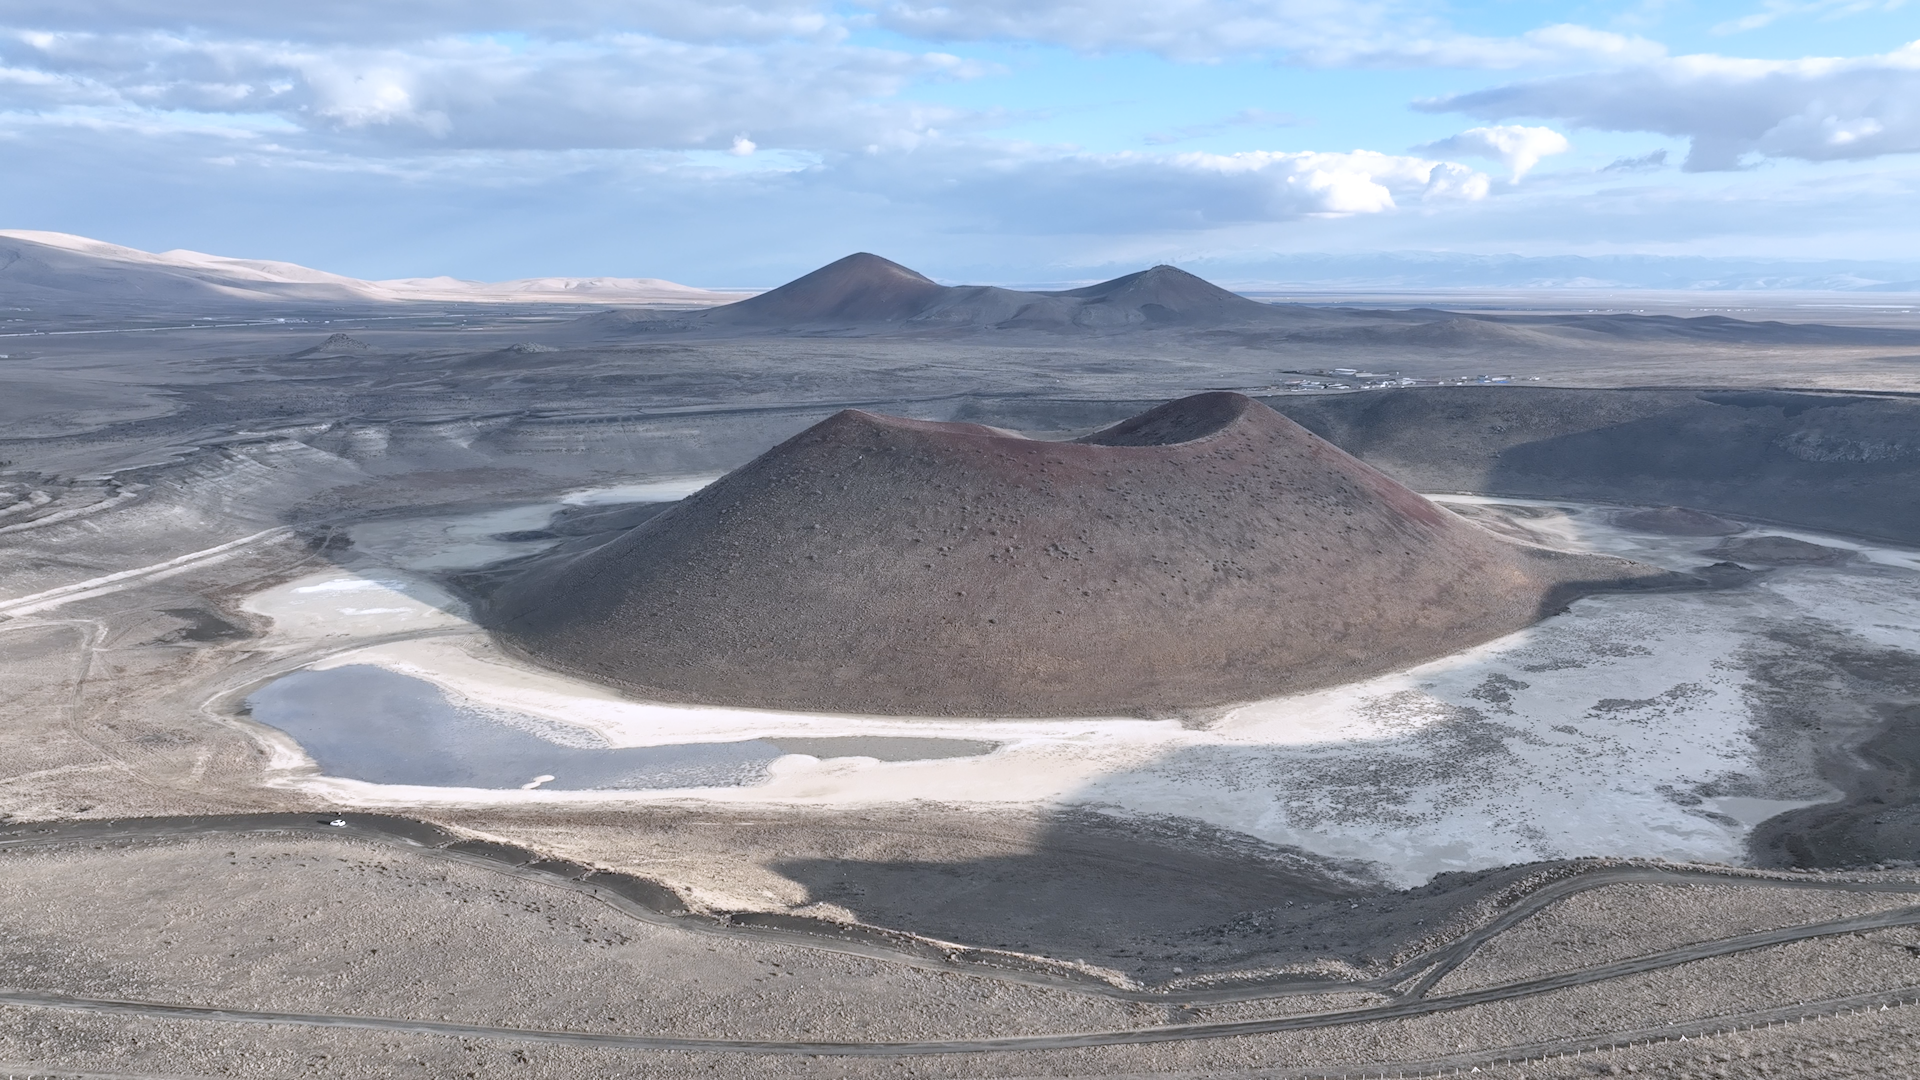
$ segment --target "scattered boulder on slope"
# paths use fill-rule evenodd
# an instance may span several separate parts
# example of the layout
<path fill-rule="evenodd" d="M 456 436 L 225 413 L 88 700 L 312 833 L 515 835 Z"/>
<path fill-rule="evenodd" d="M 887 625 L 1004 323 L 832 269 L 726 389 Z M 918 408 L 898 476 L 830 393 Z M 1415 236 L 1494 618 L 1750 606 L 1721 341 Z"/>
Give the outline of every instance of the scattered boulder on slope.
<path fill-rule="evenodd" d="M 671 508 L 597 546 L 537 559 L 494 591 L 484 615 L 506 646 L 543 664 L 657 699 L 749 706 L 913 715 L 1162 715 L 1358 678 L 1467 647 L 1522 627 L 1588 590 L 1672 584 L 1687 579 L 1613 557 L 1564 553 L 1507 542 L 1448 512 L 1251 399 L 1229 392 L 1179 399 L 1073 443 L 1039 441 L 976 424 L 917 421 L 848 410 L 821 422 Z"/>

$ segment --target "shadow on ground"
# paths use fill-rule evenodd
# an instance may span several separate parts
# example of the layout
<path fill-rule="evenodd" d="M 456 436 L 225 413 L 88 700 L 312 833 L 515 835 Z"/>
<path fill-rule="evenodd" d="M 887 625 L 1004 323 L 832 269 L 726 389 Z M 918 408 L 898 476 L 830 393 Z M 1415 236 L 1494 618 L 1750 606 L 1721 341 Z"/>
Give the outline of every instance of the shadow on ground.
<path fill-rule="evenodd" d="M 867 923 L 972 945 L 1124 966 L 1194 958 L 1216 942 L 1226 944 L 1226 927 L 1251 912 L 1271 908 L 1310 910 L 1383 892 L 1350 876 L 1354 869 L 1188 822 L 1126 822 L 1087 811 L 1050 814 L 1024 851 L 956 859 L 965 834 L 956 831 L 945 857 L 927 858 L 923 850 L 894 840 L 895 856 L 848 852 L 846 857 L 788 858 L 771 867 L 806 888 L 809 899 L 845 908 Z"/>

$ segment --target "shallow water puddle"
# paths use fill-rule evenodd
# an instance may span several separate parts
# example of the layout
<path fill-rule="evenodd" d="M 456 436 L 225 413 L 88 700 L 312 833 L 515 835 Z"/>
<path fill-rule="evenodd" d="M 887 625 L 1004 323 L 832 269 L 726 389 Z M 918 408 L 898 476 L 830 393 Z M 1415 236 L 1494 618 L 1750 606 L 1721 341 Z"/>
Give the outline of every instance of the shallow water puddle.
<path fill-rule="evenodd" d="M 612 747 L 588 730 L 525 714 L 456 702 L 429 682 L 373 665 L 356 664 L 321 670 L 300 670 L 265 685 L 246 699 L 253 719 L 291 735 L 325 775 L 379 784 L 489 789 L 592 790 L 647 790 L 744 786 L 764 781 L 769 765 L 785 755 L 906 761 L 974 756 L 991 752 L 998 744 L 979 740 L 871 736 L 760 739 L 637 747 Z"/>

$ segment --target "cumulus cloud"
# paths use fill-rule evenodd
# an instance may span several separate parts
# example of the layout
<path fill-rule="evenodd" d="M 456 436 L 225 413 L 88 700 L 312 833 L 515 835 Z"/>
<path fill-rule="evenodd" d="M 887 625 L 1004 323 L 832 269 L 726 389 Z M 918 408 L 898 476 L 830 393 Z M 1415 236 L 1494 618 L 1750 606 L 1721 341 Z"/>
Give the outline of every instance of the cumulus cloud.
<path fill-rule="evenodd" d="M 1416 148 L 1428 152 L 1482 157 L 1501 161 L 1510 171 L 1510 179 L 1517 183 L 1545 156 L 1566 152 L 1571 146 L 1564 136 L 1550 128 L 1507 125 L 1476 127 L 1447 138 Z"/>
<path fill-rule="evenodd" d="M 1179 60 L 1204 61 L 1263 54 L 1323 65 L 1446 66 L 1502 68 L 1577 60 L 1633 61 L 1663 55 L 1663 47 L 1645 39 L 1573 25 L 1555 25 L 1508 37 L 1484 37 L 1455 32 L 1436 16 L 1439 5 L 1402 0 L 1140 0 L 1119 4 L 1098 0 L 865 0 L 883 26 L 930 40 L 1002 40 L 1056 44 L 1086 52 L 1145 51 Z"/>
<path fill-rule="evenodd" d="M 1920 41 L 1882 55 L 1857 58 L 1815 58 L 1781 61 L 1740 59 L 1709 55 L 1683 56 L 1618 71 L 1536 80 L 1421 102 L 1416 107 L 1433 112 L 1458 112 L 1490 120 L 1534 116 L 1604 130 L 1654 132 L 1692 140 L 1685 168 L 1691 171 L 1738 169 L 1748 154 L 1815 161 L 1858 160 L 1920 149 Z"/>

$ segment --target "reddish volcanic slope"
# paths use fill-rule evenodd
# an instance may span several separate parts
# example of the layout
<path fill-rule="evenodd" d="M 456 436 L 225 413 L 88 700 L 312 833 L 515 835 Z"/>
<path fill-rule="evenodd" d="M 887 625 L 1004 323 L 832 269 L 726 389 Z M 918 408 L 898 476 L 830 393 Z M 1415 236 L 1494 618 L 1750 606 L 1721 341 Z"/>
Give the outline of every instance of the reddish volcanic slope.
<path fill-rule="evenodd" d="M 1246 396 L 1213 392 L 1173 402 L 1074 443 L 1044 442 L 973 424 L 923 422 L 847 410 L 794 437 L 673 508 L 591 550 L 538 562 L 494 594 L 489 619 L 508 646 L 542 663 L 659 699 L 765 707 L 919 715 L 1150 715 L 1240 701 L 1352 679 L 1460 649 L 1522 627 L 1579 593 L 1663 580 L 1655 569 L 1603 556 L 1571 555 L 1511 544 L 1453 515 Z"/>

